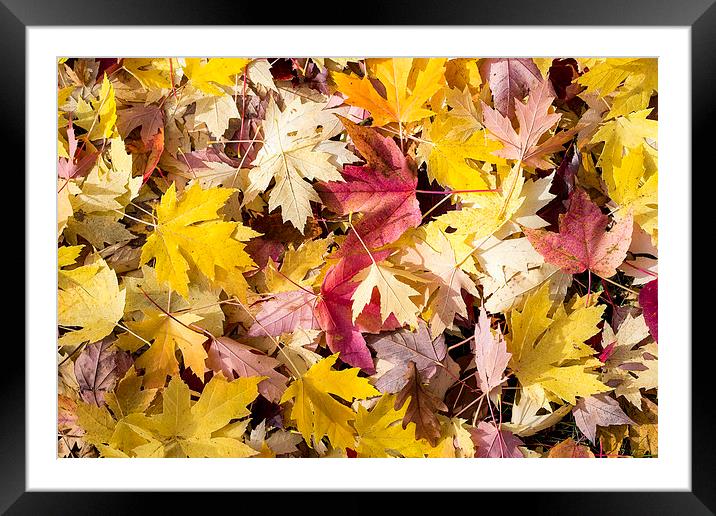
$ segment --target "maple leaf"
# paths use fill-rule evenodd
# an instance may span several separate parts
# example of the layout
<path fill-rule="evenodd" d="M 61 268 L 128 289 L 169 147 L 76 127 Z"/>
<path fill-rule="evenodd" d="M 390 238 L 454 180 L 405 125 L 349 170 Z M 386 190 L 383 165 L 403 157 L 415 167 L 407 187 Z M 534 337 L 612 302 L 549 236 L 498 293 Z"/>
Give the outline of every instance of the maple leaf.
<path fill-rule="evenodd" d="M 177 348 L 181 351 L 185 366 L 191 368 L 194 373 L 202 379 L 205 369 L 205 361 L 207 357 L 203 344 L 207 339 L 207 335 L 191 329 L 190 325 L 201 320 L 200 316 L 189 313 L 170 315 L 165 314 L 155 309 L 146 313 L 141 322 L 127 322 L 128 327 L 137 335 L 147 341 L 152 340 L 152 345 L 135 362 L 136 368 L 145 370 L 144 385 L 148 388 L 160 387 L 164 385 L 167 376 L 179 374 L 178 362 L 175 353 Z"/>
<path fill-rule="evenodd" d="M 307 274 L 313 269 L 323 265 L 325 256 L 332 239 L 328 238 L 304 242 L 299 247 L 291 246 L 285 251 L 279 270 L 271 261 L 271 266 L 267 266 L 264 271 L 267 289 L 273 293 L 295 290 L 296 286 L 307 288 L 312 284 L 313 278 L 306 278 Z"/>
<path fill-rule="evenodd" d="M 124 276 L 123 283 L 126 291 L 125 316 L 137 321 L 145 314 L 156 310 L 158 306 L 165 308 L 168 313 L 179 313 L 187 311 L 201 317 L 201 327 L 213 334 L 219 334 L 223 333 L 224 314 L 219 303 L 219 290 L 210 288 L 207 282 L 194 282 L 190 283 L 186 299 L 172 291 L 166 284 L 159 281 L 155 268 L 144 265 L 141 269 L 141 277 Z"/>
<path fill-rule="evenodd" d="M 523 437 L 528 437 L 553 426 L 572 410 L 572 406 L 566 405 L 553 409 L 548 400 L 536 400 L 531 396 L 518 393 L 515 399 L 512 410 L 511 419 L 509 423 L 503 423 L 502 427 L 510 431 L 515 435 Z"/>
<path fill-rule="evenodd" d="M 510 119 L 483 103 L 482 106 L 485 125 L 492 136 L 503 144 L 503 148 L 494 152 L 496 155 L 508 159 L 518 160 L 530 167 L 548 169 L 553 167 L 547 156 L 562 149 L 562 145 L 573 136 L 574 131 L 564 131 L 550 137 L 545 141 L 539 143 L 540 139 L 560 120 L 561 115 L 548 112 L 554 98 L 550 81 L 546 80 L 541 82 L 531 90 L 527 103 L 515 102 L 516 117 L 519 122 L 519 133 L 511 125 Z"/>
<path fill-rule="evenodd" d="M 398 410 L 394 409 L 395 397 L 390 394 L 384 394 L 373 408 L 369 411 L 363 406 L 359 404 L 354 425 L 358 436 L 356 451 L 359 457 L 423 457 L 429 448 L 428 443 L 415 438 L 415 423 L 409 423 L 404 429 L 401 424 L 407 409 L 407 405 Z"/>
<path fill-rule="evenodd" d="M 340 215 L 347 215 L 358 212 L 362 213 L 362 217 L 354 226 L 335 255 L 339 257 L 362 251 L 364 245 L 371 251 L 396 241 L 408 228 L 417 226 L 421 219 L 421 212 L 415 194 L 417 183 L 413 162 L 403 154 L 391 138 L 381 136 L 376 130 L 356 125 L 343 117 L 339 117 L 343 123 L 355 146 L 368 163 L 364 166 L 345 166 L 342 175 L 344 182 L 318 183 L 317 189 L 325 205 L 332 211 Z"/>
<path fill-rule="evenodd" d="M 509 431 L 499 429 L 495 424 L 482 421 L 480 421 L 476 427 L 468 429 L 476 448 L 476 457 L 485 458 L 524 458 L 523 454 L 518 447 L 523 445 L 523 442 Z"/>
<path fill-rule="evenodd" d="M 467 195 L 462 209 L 450 211 L 436 218 L 434 223 L 444 231 L 451 227 L 452 238 L 460 237 L 471 243 L 468 247 L 471 253 L 475 251 L 472 243 L 491 235 L 503 226 L 509 219 L 513 217 L 524 201 L 522 190 L 524 183 L 521 167 L 515 165 L 507 173 L 501 183 L 501 191 L 472 194 Z"/>
<path fill-rule="evenodd" d="M 447 406 L 424 388 L 415 362 L 411 361 L 406 369 L 405 375 L 406 381 L 404 386 L 397 394 L 394 405 L 396 410 L 406 404 L 409 398 L 402 425 L 405 429 L 411 422 L 416 424 L 415 435 L 417 439 L 425 439 L 433 446 L 437 445 L 441 436 L 441 427 L 437 415 L 437 410 L 448 411 Z"/>
<path fill-rule="evenodd" d="M 584 342 L 599 331 L 598 326 L 605 306 L 584 306 L 584 301 L 568 314 L 561 303 L 550 317 L 551 304 L 547 284 L 528 297 L 522 310 L 512 310 L 507 317 L 510 330 L 507 349 L 512 355 L 510 367 L 517 377 L 526 393 L 536 399 L 541 399 L 545 393 L 575 405 L 577 396 L 584 397 L 611 389 L 599 381 L 594 368 L 602 365 L 600 361 L 592 357 L 594 350 Z"/>
<path fill-rule="evenodd" d="M 581 445 L 576 442 L 570 437 L 552 447 L 548 454 L 548 458 L 596 458 L 588 446 Z"/>
<path fill-rule="evenodd" d="M 311 367 L 305 375 L 291 383 L 281 398 L 281 404 L 294 399 L 293 405 L 287 416 L 296 422 L 296 426 L 308 445 L 312 447 L 326 435 L 335 448 L 353 447 L 355 442 L 354 430 L 350 423 L 356 419 L 356 413 L 350 408 L 337 401 L 331 394 L 350 402 L 355 398 L 362 399 L 380 394 L 366 379 L 358 377 L 359 370 L 355 368 L 339 371 L 331 369 L 339 356 L 334 354 Z"/>
<path fill-rule="evenodd" d="M 533 230 L 526 228 L 525 233 L 536 250 L 545 257 L 545 260 L 559 266 L 566 272 L 573 274 L 583 272 L 588 269 L 599 276 L 608 278 L 616 274 L 616 269 L 624 261 L 631 239 L 633 221 L 631 210 L 614 224 L 610 232 L 605 230 L 610 219 L 592 202 L 587 193 L 580 189 L 575 189 L 570 198 L 569 210 L 560 218 L 558 234 L 541 230 Z"/>
<path fill-rule="evenodd" d="M 352 280 L 357 274 L 375 260 L 381 261 L 391 254 L 390 249 L 373 253 L 372 258 L 366 253 L 353 255 L 349 259 L 343 258 L 329 268 L 321 285 L 319 301 L 314 311 L 321 329 L 325 330 L 327 346 L 334 353 L 339 352 L 342 361 L 362 369 L 370 374 L 374 373 L 374 365 L 364 337 L 361 332 L 366 331 L 377 332 L 383 330 L 392 330 L 401 326 L 392 314 L 382 323 L 376 295 L 354 322 L 352 308 L 353 302 L 351 298 L 359 284 Z"/>
<path fill-rule="evenodd" d="M 181 199 L 177 200 L 176 189 L 173 183 L 164 194 L 157 209 L 157 226 L 142 248 L 141 263 L 146 263 L 154 257 L 158 281 L 167 281 L 173 289 L 186 298 L 188 294 L 189 277 L 188 273 L 192 265 L 214 285 L 222 288 L 229 294 L 244 299 L 247 285 L 242 272 L 255 265 L 245 250 L 244 240 L 260 235 L 239 223 L 223 221 L 217 212 L 235 190 L 224 188 L 215 188 L 204 190 L 196 184 L 185 191 Z"/>
<path fill-rule="evenodd" d="M 444 71 L 445 59 L 387 58 L 389 59 L 367 59 L 366 64 L 372 76 L 380 82 L 386 93 L 382 95 L 378 92 L 367 75 L 361 78 L 338 73 L 331 75 L 341 93 L 345 95 L 349 104 L 362 107 L 371 113 L 374 125 L 381 126 L 394 122 L 404 125 L 421 120 L 434 113 L 422 106 L 439 90 L 444 79 Z"/>
<path fill-rule="evenodd" d="M 58 159 L 57 172 L 58 176 L 64 179 L 68 179 L 85 176 L 91 170 L 100 154 L 100 151 L 86 152 L 82 155 L 81 150 L 78 146 L 78 142 L 75 136 L 74 128 L 71 123 L 67 128 L 68 146 L 68 151 L 65 156 L 59 155 Z M 63 189 L 67 195 L 68 189 Z"/>
<path fill-rule="evenodd" d="M 143 180 L 139 177 L 134 178 L 132 174 L 132 156 L 126 153 L 124 142 L 119 138 L 112 138 L 109 142 L 109 155 L 97 161 L 96 165 L 86 177 L 82 180 L 77 194 L 69 198 L 74 212 L 81 211 L 85 213 L 101 213 L 112 212 L 116 219 L 121 218 L 121 214 L 116 214 L 116 211 L 122 211 L 131 200 L 137 196 Z"/>
<path fill-rule="evenodd" d="M 230 95 L 225 94 L 223 95 L 214 95 L 198 98 L 195 104 L 195 114 L 194 119 L 196 123 L 205 123 L 210 134 L 218 138 L 222 137 L 224 133 L 228 128 L 231 119 L 239 119 L 241 115 L 236 104 L 236 100 Z"/>
<path fill-rule="evenodd" d="M 126 58 L 122 60 L 122 66 L 141 83 L 144 88 L 148 90 L 159 89 L 168 89 L 172 87 L 172 79 L 170 76 L 170 61 L 174 58 Z"/>
<path fill-rule="evenodd" d="M 437 117 L 423 129 L 422 141 L 416 152 L 427 161 L 428 178 L 436 181 L 445 187 L 460 190 L 470 190 L 489 189 L 490 185 L 484 172 L 469 163 L 473 160 L 504 165 L 505 160 L 494 154 L 501 148 L 499 143 L 488 137 L 487 131 L 480 127 L 470 130 L 464 129 L 465 124 L 464 117 L 456 116 L 454 108 L 448 113 Z"/>
<path fill-rule="evenodd" d="M 634 405 L 639 406 L 642 395 L 641 389 L 648 390 L 657 387 L 658 367 L 658 352 L 657 345 L 652 342 L 643 346 L 637 346 L 650 335 L 643 315 L 635 318 L 629 314 L 619 327 L 616 336 L 610 326 L 605 324 L 602 337 L 604 368 L 601 379 L 605 384 L 615 387 L 615 393 L 617 397 L 621 396 Z"/>
<path fill-rule="evenodd" d="M 77 125 L 88 131 L 87 140 L 94 141 L 100 139 L 107 139 L 111 138 L 117 134 L 116 124 L 117 120 L 115 91 L 113 86 L 105 73 L 102 81 L 98 98 L 91 101 L 91 109 L 83 100 L 78 107 L 84 114 L 80 113 L 76 121 Z"/>
<path fill-rule="evenodd" d="M 596 443 L 596 426 L 604 427 L 613 425 L 630 424 L 634 424 L 634 422 L 624 414 L 617 401 L 605 394 L 596 394 L 586 398 L 580 398 L 572 411 L 577 425 L 584 435 L 594 444 Z"/>
<path fill-rule="evenodd" d="M 654 403 L 647 398 L 642 398 L 640 404 L 637 404 L 638 409 L 634 407 L 627 407 L 627 414 L 635 423 L 629 427 L 629 440 L 633 456 L 638 457 L 658 457 L 658 405 Z"/>
<path fill-rule="evenodd" d="M 279 348 L 277 359 L 283 363 L 291 372 L 295 377 L 299 377 L 306 373 L 308 369 L 323 358 L 311 349 L 316 349 L 319 336 L 322 332 L 315 330 L 310 330 L 298 329 L 283 341 L 283 346 Z"/>
<path fill-rule="evenodd" d="M 136 374 L 136 370 L 133 365 L 118 382 L 112 392 L 106 392 L 105 397 L 106 405 L 112 412 L 115 418 L 120 419 L 132 413 L 142 413 L 147 410 L 156 396 L 158 389 L 154 388 L 148 389 L 142 389 L 143 379 Z"/>
<path fill-rule="evenodd" d="M 164 117 L 162 109 L 160 107 L 152 105 L 147 106 L 143 105 L 138 105 L 117 111 L 117 128 L 124 139 L 136 128 L 141 126 L 140 136 L 143 142 L 147 145 L 151 145 L 152 139 L 164 127 Z"/>
<path fill-rule="evenodd" d="M 316 179 L 324 181 L 342 181 L 341 176 L 337 169 L 341 164 L 353 161 L 355 157 L 346 148 L 343 142 L 328 140 L 340 131 L 340 125 L 335 117 L 336 110 L 325 109 L 326 105 L 318 102 L 304 102 L 298 97 L 281 111 L 273 99 L 269 100 L 263 125 L 263 145 L 257 154 L 249 174 L 250 187 L 244 193 L 244 205 L 269 187 L 269 183 L 274 179 L 275 184 L 269 196 L 269 212 L 281 207 L 282 220 L 290 222 L 303 233 L 307 218 L 312 214 L 310 202 L 321 202 L 309 181 Z"/>
<path fill-rule="evenodd" d="M 501 385 L 505 379 L 503 375 L 512 355 L 508 353 L 502 332 L 498 329 L 497 334 L 493 335 L 490 329 L 490 320 L 484 308 L 482 308 L 478 319 L 472 344 L 477 370 L 477 383 L 480 390 L 492 399 L 497 400 L 501 393 Z"/>
<path fill-rule="evenodd" d="M 610 170 L 605 170 L 603 174 L 611 200 L 622 210 L 632 209 L 635 222 L 652 235 L 657 235 L 658 178 L 658 174 L 654 173 L 645 178 L 645 167 L 643 146 L 628 150 L 620 165 L 616 165 Z"/>
<path fill-rule="evenodd" d="M 258 386 L 259 392 L 270 401 L 277 402 L 285 390 L 288 379 L 274 369 L 280 365 L 279 361 L 252 348 L 227 337 L 222 337 L 211 338 L 208 351 L 207 366 L 216 372 L 220 371 L 228 378 L 233 378 L 234 374 L 238 377 L 247 377 L 260 376 L 265 378 Z"/>
<path fill-rule="evenodd" d="M 115 272 L 97 255 L 92 255 L 85 265 L 69 270 L 59 270 L 57 299 L 58 305 L 58 324 L 64 327 L 81 327 L 80 329 L 66 332 L 58 341 L 59 346 L 73 348 L 87 341 L 94 342 L 102 339 L 112 332 L 117 322 L 122 318 L 126 294 L 125 290 L 120 290 Z M 58 253 L 59 267 L 73 263 L 79 251 L 75 249 L 70 256 L 60 248 Z"/>
<path fill-rule="evenodd" d="M 113 389 L 118 379 L 122 377 L 132 364 L 131 357 L 127 354 L 112 348 L 112 342 L 106 338 L 101 341 L 88 345 L 77 358 L 74 364 L 75 375 L 77 379 L 81 398 L 86 402 L 101 406 L 104 402 L 105 394 Z"/>
<path fill-rule="evenodd" d="M 290 333 L 299 328 L 304 329 L 316 329 L 320 327 L 315 315 L 316 306 L 319 301 L 316 295 L 308 291 L 302 290 L 295 290 L 286 292 L 279 292 L 272 298 L 262 303 L 259 311 L 256 315 L 256 320 L 249 330 L 248 335 L 255 337 L 268 335 L 272 336 L 279 336 L 285 333 Z"/>
<path fill-rule="evenodd" d="M 171 457 L 245 457 L 257 454 L 239 438 L 222 436 L 222 431 L 231 420 L 243 418 L 250 413 L 247 407 L 258 395 L 257 384 L 261 381 L 261 377 L 241 378 L 230 382 L 217 374 L 206 385 L 198 401 L 192 404 L 189 387 L 177 377 L 173 377 L 164 391 L 162 400 L 163 412 L 149 416 L 138 413 L 129 414 L 115 423 L 107 413 L 80 413 L 80 423 L 104 456 Z"/>
<path fill-rule="evenodd" d="M 658 341 L 658 278 L 646 284 L 640 291 L 638 299 L 643 311 L 644 319 L 649 330 L 655 341 Z"/>
<path fill-rule="evenodd" d="M 590 143 L 604 142 L 604 147 L 599 157 L 598 164 L 602 169 L 608 171 L 621 164 L 626 149 L 632 149 L 643 146 L 647 156 L 655 159 L 656 153 L 655 146 L 658 135 L 658 121 L 647 119 L 652 109 L 645 109 L 627 115 L 618 117 L 602 124 L 592 138 Z"/>
<path fill-rule="evenodd" d="M 487 78 L 494 100 L 495 107 L 502 115 L 512 119 L 515 114 L 515 99 L 521 101 L 527 93 L 542 82 L 542 75 L 532 59 L 526 58 L 493 58 L 484 60 L 480 67 L 480 74 Z"/>
<path fill-rule="evenodd" d="M 427 284 L 430 295 L 428 310 L 430 314 L 430 331 L 433 336 L 440 335 L 445 329 L 454 327 L 454 319 L 457 314 L 467 319 L 467 307 L 462 294 L 462 290 L 476 297 L 480 296 L 474 282 L 461 267 L 468 268 L 464 264 L 463 256 L 458 257 L 452 242 L 441 229 L 438 225 L 430 224 L 414 234 L 415 243 L 412 247 L 407 249 L 401 259 L 402 263 L 412 265 L 426 271 L 419 275 Z"/>
<path fill-rule="evenodd" d="M 406 376 L 411 361 L 416 365 L 420 379 L 425 383 L 435 375 L 439 366 L 445 358 L 447 353 L 444 336 L 441 334 L 433 340 L 424 322 L 419 321 L 416 332 L 403 329 L 368 337 L 367 342 L 369 346 L 375 350 L 379 359 L 389 361 L 393 366 L 377 378 L 374 383 L 375 387 L 382 392 L 393 393 L 399 392 L 409 380 Z"/>
<path fill-rule="evenodd" d="M 224 90 L 217 86 L 235 86 L 235 76 L 242 75 L 245 71 L 250 59 L 240 58 L 211 58 L 204 61 L 199 58 L 185 58 L 185 65 L 183 69 L 184 73 L 192 85 L 205 93 L 212 95 L 224 95 Z"/>
<path fill-rule="evenodd" d="M 657 60 L 652 58 L 641 59 L 629 58 L 611 58 L 597 64 L 578 78 L 577 82 L 587 88 L 579 95 L 586 95 L 597 93 L 603 98 L 618 90 L 612 101 L 610 110 L 605 119 L 609 119 L 647 108 L 652 94 L 657 90 L 658 81 L 657 66 Z"/>
<path fill-rule="evenodd" d="M 352 314 L 354 322 L 364 309 L 371 301 L 374 289 L 380 294 L 380 319 L 381 323 L 385 322 L 392 313 L 400 324 L 408 324 L 414 327 L 418 324 L 417 315 L 420 309 L 409 299 L 413 296 L 418 296 L 419 292 L 406 283 L 400 281 L 397 277 L 402 276 L 408 279 L 416 279 L 413 275 L 406 271 L 395 268 L 384 262 L 377 263 L 373 262 L 370 266 L 355 276 L 354 280 L 360 283 L 351 296 L 352 303 Z"/>

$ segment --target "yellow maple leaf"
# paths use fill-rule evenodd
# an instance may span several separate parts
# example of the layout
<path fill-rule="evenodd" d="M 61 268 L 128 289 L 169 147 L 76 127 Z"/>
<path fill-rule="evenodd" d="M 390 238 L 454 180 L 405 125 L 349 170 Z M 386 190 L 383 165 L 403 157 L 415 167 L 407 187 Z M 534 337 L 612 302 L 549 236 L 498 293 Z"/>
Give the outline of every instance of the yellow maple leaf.
<path fill-rule="evenodd" d="M 604 147 L 598 161 L 602 169 L 608 171 L 620 165 L 626 149 L 633 149 L 644 145 L 645 156 L 651 160 L 654 164 L 648 164 L 651 170 L 656 169 L 655 164 L 657 152 L 653 146 L 658 139 L 658 121 L 646 119 L 651 110 L 646 109 L 623 116 L 618 117 L 603 124 L 592 138 L 591 143 L 604 142 Z"/>
<path fill-rule="evenodd" d="M 427 156 L 427 171 L 429 179 L 437 181 L 445 187 L 458 190 L 489 189 L 490 187 L 484 173 L 475 166 L 471 166 L 468 160 L 473 160 L 504 165 L 507 161 L 494 155 L 493 151 L 500 149 L 503 145 L 488 136 L 486 130 L 482 129 L 474 131 L 467 139 L 461 137 L 459 129 L 463 127 L 465 123 L 463 119 L 452 115 L 445 115 L 438 117 L 425 128 L 425 139 L 427 143 L 422 143 L 418 152 Z"/>
<path fill-rule="evenodd" d="M 466 427 L 466 420 L 457 417 L 449 418 L 438 414 L 438 419 L 441 424 L 441 433 L 440 440 L 435 447 L 428 447 L 425 455 L 429 458 L 471 458 L 475 456 L 475 447 L 469 431 Z"/>
<path fill-rule="evenodd" d="M 355 443 L 355 431 L 350 423 L 357 417 L 355 412 L 335 399 L 331 394 L 351 402 L 354 398 L 361 399 L 381 394 L 364 378 L 358 377 L 359 368 L 336 371 L 331 369 L 339 354 L 334 354 L 313 365 L 306 374 L 291 383 L 279 402 L 284 403 L 292 399 L 294 403 L 289 412 L 289 418 L 296 422 L 296 426 L 308 445 L 312 447 L 311 437 L 316 443 L 326 435 L 334 448 L 354 447 Z"/>
<path fill-rule="evenodd" d="M 79 425 L 85 430 L 85 440 L 96 446 L 103 456 L 116 457 L 248 457 L 257 453 L 242 441 L 244 424 L 240 433 L 224 431 L 233 419 L 243 418 L 250 413 L 247 407 L 258 395 L 257 385 L 264 377 L 240 378 L 229 382 L 220 375 L 215 375 L 206 385 L 198 401 L 192 404 L 189 387 L 177 377 L 173 377 L 164 391 L 162 401 L 162 412 L 151 416 L 138 412 L 130 413 L 115 422 L 105 407 L 96 407 L 85 404 L 78 404 Z"/>
<path fill-rule="evenodd" d="M 500 191 L 468 194 L 464 196 L 463 209 L 451 211 L 435 219 L 435 224 L 443 231 L 448 227 L 453 228 L 451 239 L 461 237 L 472 246 L 473 241 L 489 236 L 496 231 L 511 218 L 522 204 L 525 199 L 521 195 L 524 182 L 524 178 L 521 167 L 514 165 L 501 182 L 502 187 Z"/>
<path fill-rule="evenodd" d="M 58 268 L 66 267 L 75 263 L 77 258 L 81 252 L 84 246 L 82 245 L 75 246 L 63 246 L 58 249 Z"/>
<path fill-rule="evenodd" d="M 384 394 L 369 412 L 364 406 L 359 405 L 355 421 L 355 428 L 358 434 L 356 451 L 359 457 L 424 457 L 431 449 L 430 444 L 423 439 L 418 440 L 415 436 L 415 423 L 411 422 L 403 429 L 402 421 L 408 406 L 407 402 L 398 410 L 394 410 L 395 396 L 391 394 Z"/>
<path fill-rule="evenodd" d="M 445 74 L 447 84 L 452 88 L 456 88 L 461 91 L 467 87 L 471 93 L 478 93 L 482 81 L 477 64 L 477 60 L 473 58 L 456 58 L 447 60 Z"/>
<path fill-rule="evenodd" d="M 226 92 L 215 85 L 234 86 L 236 82 L 235 76 L 243 74 L 250 60 L 245 58 L 210 58 L 205 62 L 199 58 L 185 58 L 184 73 L 191 83 L 198 89 L 210 95 L 222 95 Z"/>
<path fill-rule="evenodd" d="M 284 254 L 279 274 L 273 261 L 268 262 L 272 265 L 265 269 L 266 285 L 269 292 L 275 293 L 295 290 L 297 285 L 308 287 L 312 283 L 312 279 L 305 279 L 308 272 L 320 266 L 325 262 L 324 258 L 331 240 L 327 238 L 304 242 L 300 247 L 290 246 Z"/>
<path fill-rule="evenodd" d="M 97 255 L 93 255 L 87 264 L 71 270 L 58 270 L 58 324 L 65 327 L 82 327 L 76 330 L 65 333 L 59 340 L 58 345 L 73 347 L 88 341 L 92 342 L 100 340 L 110 334 L 123 315 L 125 299 L 125 290 L 120 290 L 115 272 Z M 74 263 L 79 253 L 78 246 L 73 248 L 59 248 L 58 253 L 59 268 Z"/>
<path fill-rule="evenodd" d="M 375 126 L 382 126 L 392 122 L 397 122 L 402 125 L 418 121 L 434 114 L 432 111 L 423 107 L 430 97 L 438 91 L 444 82 L 445 59 L 439 58 L 420 59 L 406 58 L 382 58 L 380 59 L 367 59 L 366 64 L 372 76 L 379 80 L 385 89 L 385 98 L 376 90 L 368 76 L 361 78 L 340 73 L 331 74 L 339 91 L 347 96 L 347 103 L 364 108 L 370 112 Z"/>
<path fill-rule="evenodd" d="M 658 187 L 658 173 L 654 173 L 645 178 L 644 150 L 642 145 L 628 150 L 622 159 L 621 164 L 605 170 L 603 176 L 605 180 L 610 198 L 617 204 L 622 212 L 626 212 L 630 207 L 633 211 L 634 219 L 644 230 L 655 238 L 657 229 Z"/>
<path fill-rule="evenodd" d="M 560 304 L 551 316 L 552 304 L 549 298 L 549 286 L 546 282 L 541 288 L 528 297 L 521 312 L 515 309 L 508 314 L 510 332 L 506 347 L 512 355 L 510 366 L 523 388 L 523 392 L 535 399 L 548 397 L 555 401 L 563 400 L 575 405 L 577 396 L 585 397 L 612 389 L 599 382 L 595 369 L 602 363 L 593 357 L 595 351 L 584 342 L 599 331 L 597 324 L 601 321 L 604 305 L 584 307 L 584 303 L 573 303 L 570 313 Z"/>
<path fill-rule="evenodd" d="M 370 302 L 374 287 L 379 291 L 380 299 L 381 321 L 385 321 L 392 313 L 401 324 L 408 324 L 414 327 L 417 326 L 417 314 L 421 311 L 410 298 L 414 296 L 420 296 L 419 292 L 406 283 L 399 281 L 398 276 L 420 281 L 418 277 L 406 271 L 396 268 L 385 262 L 377 263 L 373 262 L 370 267 L 362 271 L 354 277 L 354 282 L 359 280 L 360 284 L 351 297 L 353 301 L 352 312 L 354 322 L 363 310 Z"/>
<path fill-rule="evenodd" d="M 652 94 L 658 88 L 658 71 L 657 58 L 609 58 L 597 64 L 579 78 L 577 82 L 587 87 L 583 93 L 596 93 L 603 97 L 610 95 L 616 91 L 611 108 L 606 117 L 608 119 L 624 115 L 647 108 Z"/>
<path fill-rule="evenodd" d="M 107 405 L 117 419 L 122 418 L 132 413 L 140 413 L 146 411 L 155 397 L 158 391 L 156 388 L 146 389 L 142 389 L 142 377 L 137 375 L 134 365 L 117 384 L 113 391 L 105 393 L 105 400 Z"/>
<path fill-rule="evenodd" d="M 69 199 L 74 210 L 86 213 L 109 212 L 118 220 L 122 216 L 115 211 L 123 210 L 132 199 L 137 196 L 142 184 L 142 177 L 132 177 L 132 158 L 130 154 L 126 153 L 124 141 L 117 136 L 109 141 L 109 152 L 107 158 L 102 158 L 81 183 L 78 193 Z"/>
<path fill-rule="evenodd" d="M 122 63 L 124 68 L 140 82 L 145 89 L 168 89 L 172 87 L 170 75 L 170 60 L 173 58 L 125 58 Z"/>
<path fill-rule="evenodd" d="M 76 119 L 75 123 L 79 126 L 88 131 L 88 139 L 92 141 L 100 139 L 107 139 L 118 135 L 116 124 L 117 119 L 116 108 L 117 110 L 114 88 L 105 73 L 100 89 L 99 96 L 96 100 L 91 100 L 91 111 L 87 111 L 87 108 L 79 109 L 84 101 L 78 103 L 78 109 L 86 112 Z"/>
<path fill-rule="evenodd" d="M 197 183 L 188 188 L 181 199 L 177 200 L 176 189 L 173 183 L 162 197 L 161 202 L 157 209 L 157 226 L 142 248 L 141 265 L 156 258 L 155 270 L 159 281 L 166 282 L 186 299 L 188 295 L 189 273 L 192 265 L 215 286 L 223 289 L 229 294 L 245 299 L 247 284 L 242 272 L 256 265 L 246 252 L 244 242 L 259 234 L 239 223 L 224 221 L 217 213 L 235 190 L 219 187 L 203 190 Z"/>
<path fill-rule="evenodd" d="M 206 335 L 190 329 L 188 326 L 201 320 L 200 316 L 190 313 L 168 315 L 153 309 L 145 315 L 141 322 L 127 322 L 128 327 L 136 334 L 148 341 L 153 341 L 149 349 L 140 355 L 136 362 L 136 367 L 145 370 L 144 381 L 144 386 L 150 388 L 163 386 L 168 375 L 178 374 L 179 370 L 176 355 L 177 348 L 181 351 L 185 366 L 189 367 L 201 379 L 205 371 L 205 362 L 207 355 L 202 345 L 207 339 Z"/>

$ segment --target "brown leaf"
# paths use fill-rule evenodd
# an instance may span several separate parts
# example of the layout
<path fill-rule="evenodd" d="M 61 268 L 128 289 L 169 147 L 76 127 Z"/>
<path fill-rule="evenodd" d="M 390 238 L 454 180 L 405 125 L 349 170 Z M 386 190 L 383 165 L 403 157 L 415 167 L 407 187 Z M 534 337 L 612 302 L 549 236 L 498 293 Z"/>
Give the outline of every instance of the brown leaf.
<path fill-rule="evenodd" d="M 641 411 L 629 406 L 627 408 L 627 413 L 632 419 L 636 423 L 629 428 L 629 439 L 631 448 L 631 452 L 634 457 L 643 457 L 645 456 L 658 457 L 658 406 L 646 398 L 642 398 Z"/>
<path fill-rule="evenodd" d="M 624 440 L 627 436 L 629 427 L 628 425 L 615 425 L 613 426 L 599 428 L 598 433 L 600 445 L 602 449 L 602 453 L 608 457 L 617 457 L 621 449 Z"/>
<path fill-rule="evenodd" d="M 407 368 L 406 377 L 406 383 L 402 390 L 397 394 L 395 402 L 395 410 L 400 409 L 409 397 L 410 399 L 402 424 L 405 429 L 410 422 L 416 423 L 416 430 L 415 435 L 416 439 L 425 438 L 435 447 L 441 438 L 441 427 L 437 415 L 437 411 L 447 411 L 448 409 L 443 402 L 425 390 L 420 380 L 419 372 L 415 362 L 411 361 Z"/>
<path fill-rule="evenodd" d="M 373 336 L 368 336 L 366 340 L 369 346 L 375 350 L 379 359 L 387 360 L 393 364 L 392 368 L 380 376 L 373 385 L 382 392 L 396 393 L 404 387 L 408 380 L 406 376 L 409 366 L 409 362 L 413 362 L 417 368 L 420 380 L 425 383 L 435 375 L 439 363 L 443 361 L 447 353 L 444 337 L 442 334 L 435 339 L 431 338 L 427 325 L 420 320 L 416 332 L 403 329 Z"/>
<path fill-rule="evenodd" d="M 577 443 L 571 437 L 554 446 L 549 452 L 548 458 L 596 458 L 589 447 Z"/>
<path fill-rule="evenodd" d="M 80 395 L 85 402 L 100 406 L 104 404 L 104 394 L 113 389 L 118 379 L 123 376 L 132 364 L 132 359 L 128 354 L 112 348 L 112 341 L 108 339 L 90 344 L 84 349 L 75 362 L 75 373 L 80 389 Z"/>
<path fill-rule="evenodd" d="M 491 58 L 483 61 L 480 67 L 480 74 L 487 79 L 493 96 L 496 109 L 503 115 L 511 119 L 515 116 L 515 98 L 521 100 L 526 96 L 527 92 L 542 81 L 541 73 L 531 58 Z"/>

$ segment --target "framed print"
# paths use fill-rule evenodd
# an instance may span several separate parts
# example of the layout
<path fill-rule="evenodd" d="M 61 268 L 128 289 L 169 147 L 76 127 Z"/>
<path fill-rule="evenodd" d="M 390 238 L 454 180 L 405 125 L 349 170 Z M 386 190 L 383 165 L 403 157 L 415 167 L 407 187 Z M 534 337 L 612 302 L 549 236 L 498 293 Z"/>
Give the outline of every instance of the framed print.
<path fill-rule="evenodd" d="M 345 26 L 252 26 L 230 21 L 266 19 L 253 5 L 157 9 L 126 6 L 82 19 L 80 6 L 58 11 L 6 2 L 3 22 L 11 81 L 5 140 L 26 157 L 26 355 L 8 358 L 3 456 L 8 474 L 2 501 L 9 513 L 71 512 L 77 503 L 104 512 L 131 510 L 141 499 L 114 503 L 130 491 L 344 491 L 357 505 L 356 491 L 493 491 L 491 501 L 516 490 L 515 504 L 528 508 L 538 500 L 558 513 L 619 511 L 709 514 L 714 510 L 713 460 L 702 374 L 692 374 L 691 315 L 691 162 L 707 148 L 711 95 L 702 90 L 715 67 L 707 55 L 716 11 L 707 2 L 676 10 L 666 5 L 598 10 L 555 1 L 548 14 L 531 6 L 477 10 L 475 5 L 407 9 L 404 17 L 386 6 Z M 72 501 L 58 509 L 58 490 Z M 170 506 L 185 502 L 164 492 Z"/>

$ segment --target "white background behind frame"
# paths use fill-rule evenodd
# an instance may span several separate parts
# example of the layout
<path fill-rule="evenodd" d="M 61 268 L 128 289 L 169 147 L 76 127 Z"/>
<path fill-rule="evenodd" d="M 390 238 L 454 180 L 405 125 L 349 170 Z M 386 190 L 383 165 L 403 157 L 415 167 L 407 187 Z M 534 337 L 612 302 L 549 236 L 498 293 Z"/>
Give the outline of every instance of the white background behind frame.
<path fill-rule="evenodd" d="M 691 490 L 691 285 L 690 234 L 691 148 L 690 27 L 433 27 L 339 27 L 248 27 L 27 27 L 26 128 L 26 240 L 27 274 L 26 285 L 26 490 L 428 490 Z M 547 460 L 478 459 L 57 459 L 56 426 L 56 201 L 56 58 L 60 56 L 124 57 L 145 56 L 347 56 L 552 57 L 655 56 L 659 58 L 659 194 L 660 302 L 660 332 L 662 345 L 659 355 L 659 457 L 655 459 Z"/>

